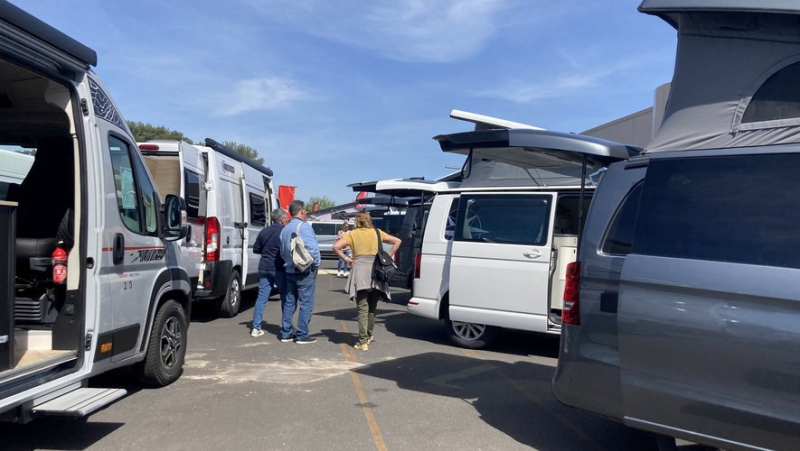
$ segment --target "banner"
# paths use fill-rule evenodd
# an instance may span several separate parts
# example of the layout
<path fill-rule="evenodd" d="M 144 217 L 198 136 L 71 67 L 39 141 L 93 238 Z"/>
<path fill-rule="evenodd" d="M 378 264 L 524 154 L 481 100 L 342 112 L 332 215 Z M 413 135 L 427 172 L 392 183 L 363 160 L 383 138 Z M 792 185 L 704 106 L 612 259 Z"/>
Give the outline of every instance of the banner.
<path fill-rule="evenodd" d="M 317 212 L 319 207 L 319 202 L 315 202 L 312 207 L 312 212 Z"/>
<path fill-rule="evenodd" d="M 296 187 L 292 186 L 278 185 L 278 196 L 280 205 L 280 209 L 281 208 L 288 211 L 288 207 L 290 203 L 294 200 L 295 191 Z"/>

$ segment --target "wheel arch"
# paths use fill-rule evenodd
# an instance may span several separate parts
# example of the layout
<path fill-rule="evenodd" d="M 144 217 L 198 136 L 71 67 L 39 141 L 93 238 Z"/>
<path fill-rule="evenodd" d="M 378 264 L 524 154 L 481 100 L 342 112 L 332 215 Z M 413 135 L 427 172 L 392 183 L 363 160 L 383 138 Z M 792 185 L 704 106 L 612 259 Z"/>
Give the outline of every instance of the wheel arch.
<path fill-rule="evenodd" d="M 439 319 L 447 319 L 449 316 L 449 291 L 445 292 L 439 304 Z"/>
<path fill-rule="evenodd" d="M 145 352 L 149 340 L 147 338 L 151 332 L 157 310 L 168 300 L 174 300 L 182 306 L 187 316 L 187 326 L 188 328 L 191 311 L 191 285 L 189 277 L 185 270 L 181 268 L 168 268 L 161 272 L 154 283 L 149 305 L 147 313 L 146 324 L 144 328 L 139 352 Z"/>

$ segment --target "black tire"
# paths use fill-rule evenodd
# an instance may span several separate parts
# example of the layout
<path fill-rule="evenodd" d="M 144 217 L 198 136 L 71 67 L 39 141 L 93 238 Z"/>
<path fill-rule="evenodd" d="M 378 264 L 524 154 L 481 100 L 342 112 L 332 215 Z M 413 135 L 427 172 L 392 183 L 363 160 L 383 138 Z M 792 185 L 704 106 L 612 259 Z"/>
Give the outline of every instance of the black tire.
<path fill-rule="evenodd" d="M 499 334 L 499 330 L 495 327 L 477 324 L 453 321 L 446 317 L 445 322 L 445 328 L 450 339 L 457 345 L 464 348 L 473 349 L 482 349 L 493 343 L 497 338 Z"/>
<path fill-rule="evenodd" d="M 224 296 L 218 300 L 217 307 L 217 312 L 221 317 L 230 318 L 235 317 L 238 313 L 241 305 L 242 295 L 242 289 L 241 280 L 238 271 L 233 270 L 230 278 L 229 285 Z"/>
<path fill-rule="evenodd" d="M 187 317 L 183 308 L 177 301 L 169 300 L 163 303 L 156 314 L 149 338 L 146 356 L 141 368 L 141 379 L 146 385 L 160 387 L 166 386 L 178 379 L 182 373 L 187 343 Z"/>

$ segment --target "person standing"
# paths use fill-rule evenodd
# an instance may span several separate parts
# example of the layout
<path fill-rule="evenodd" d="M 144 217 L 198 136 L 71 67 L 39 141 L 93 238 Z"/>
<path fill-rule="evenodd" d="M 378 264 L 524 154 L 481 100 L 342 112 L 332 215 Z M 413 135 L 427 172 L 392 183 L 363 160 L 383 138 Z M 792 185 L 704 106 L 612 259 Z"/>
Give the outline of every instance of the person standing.
<path fill-rule="evenodd" d="M 309 337 L 309 325 L 315 301 L 315 287 L 317 272 L 321 262 L 321 258 L 317 239 L 312 227 L 305 222 L 308 217 L 304 202 L 297 200 L 290 202 L 289 211 L 292 218 L 283 229 L 280 234 L 281 248 L 280 252 L 284 262 L 286 272 L 287 286 L 285 300 L 282 304 L 282 326 L 280 334 L 280 342 L 291 342 L 293 328 L 292 321 L 295 310 L 299 310 L 296 331 L 293 338 L 296 344 L 307 344 L 316 343 L 316 338 Z M 305 247 L 313 258 L 313 263 L 306 271 L 302 272 L 296 269 L 291 254 L 291 240 L 297 233 L 304 243 Z"/>
<path fill-rule="evenodd" d="M 261 230 L 253 245 L 253 253 L 261 255 L 258 268 L 259 274 L 259 289 L 254 310 L 251 337 L 259 337 L 265 334 L 262 329 L 263 312 L 273 287 L 276 286 L 280 294 L 282 306 L 284 302 L 286 287 L 286 279 L 284 261 L 280 254 L 280 233 L 288 219 L 284 210 L 278 208 L 271 212 L 272 225 Z"/>
<path fill-rule="evenodd" d="M 349 267 L 346 260 L 340 257 L 338 261 L 337 272 L 337 277 L 349 277 Z M 349 232 L 349 225 L 347 221 L 343 221 L 340 229 L 337 233 L 337 241 L 341 239 L 345 234 Z M 351 258 L 351 252 L 349 247 L 345 247 L 342 251 L 347 258 Z"/>
<path fill-rule="evenodd" d="M 346 290 L 351 300 L 355 297 L 356 301 L 359 333 L 359 341 L 354 346 L 357 350 L 368 351 L 368 345 L 374 340 L 373 332 L 375 321 L 375 314 L 378 300 L 382 297 L 386 300 L 390 300 L 389 286 L 387 282 L 374 280 L 372 275 L 373 263 L 382 243 L 392 244 L 388 254 L 393 257 L 401 244 L 401 240 L 374 227 L 368 212 L 363 211 L 357 213 L 355 219 L 355 230 L 349 232 L 334 244 L 333 249 L 340 258 L 345 259 L 352 268 L 346 284 Z M 353 257 L 347 257 L 341 249 L 349 246 Z"/>

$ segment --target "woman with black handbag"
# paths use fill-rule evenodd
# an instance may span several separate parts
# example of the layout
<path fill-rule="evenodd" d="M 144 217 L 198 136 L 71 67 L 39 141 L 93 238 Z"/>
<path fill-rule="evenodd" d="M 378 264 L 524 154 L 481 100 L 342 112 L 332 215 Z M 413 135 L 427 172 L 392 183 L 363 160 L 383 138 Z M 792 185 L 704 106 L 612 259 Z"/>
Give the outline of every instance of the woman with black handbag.
<path fill-rule="evenodd" d="M 354 347 L 359 350 L 366 351 L 373 340 L 373 333 L 377 303 L 382 296 L 386 302 L 390 300 L 388 280 L 384 277 L 375 277 L 376 270 L 383 275 L 387 274 L 385 268 L 376 268 L 380 261 L 386 262 L 386 255 L 379 255 L 382 251 L 381 243 L 386 243 L 392 246 L 388 253 L 389 261 L 393 257 L 401 243 L 400 239 L 378 229 L 373 226 L 369 213 L 365 211 L 356 213 L 355 222 L 355 229 L 346 234 L 334 244 L 333 249 L 339 257 L 346 261 L 352 269 L 346 283 L 346 290 L 351 300 L 355 299 L 358 311 L 359 341 Z M 349 246 L 353 257 L 346 256 L 342 250 Z"/>

